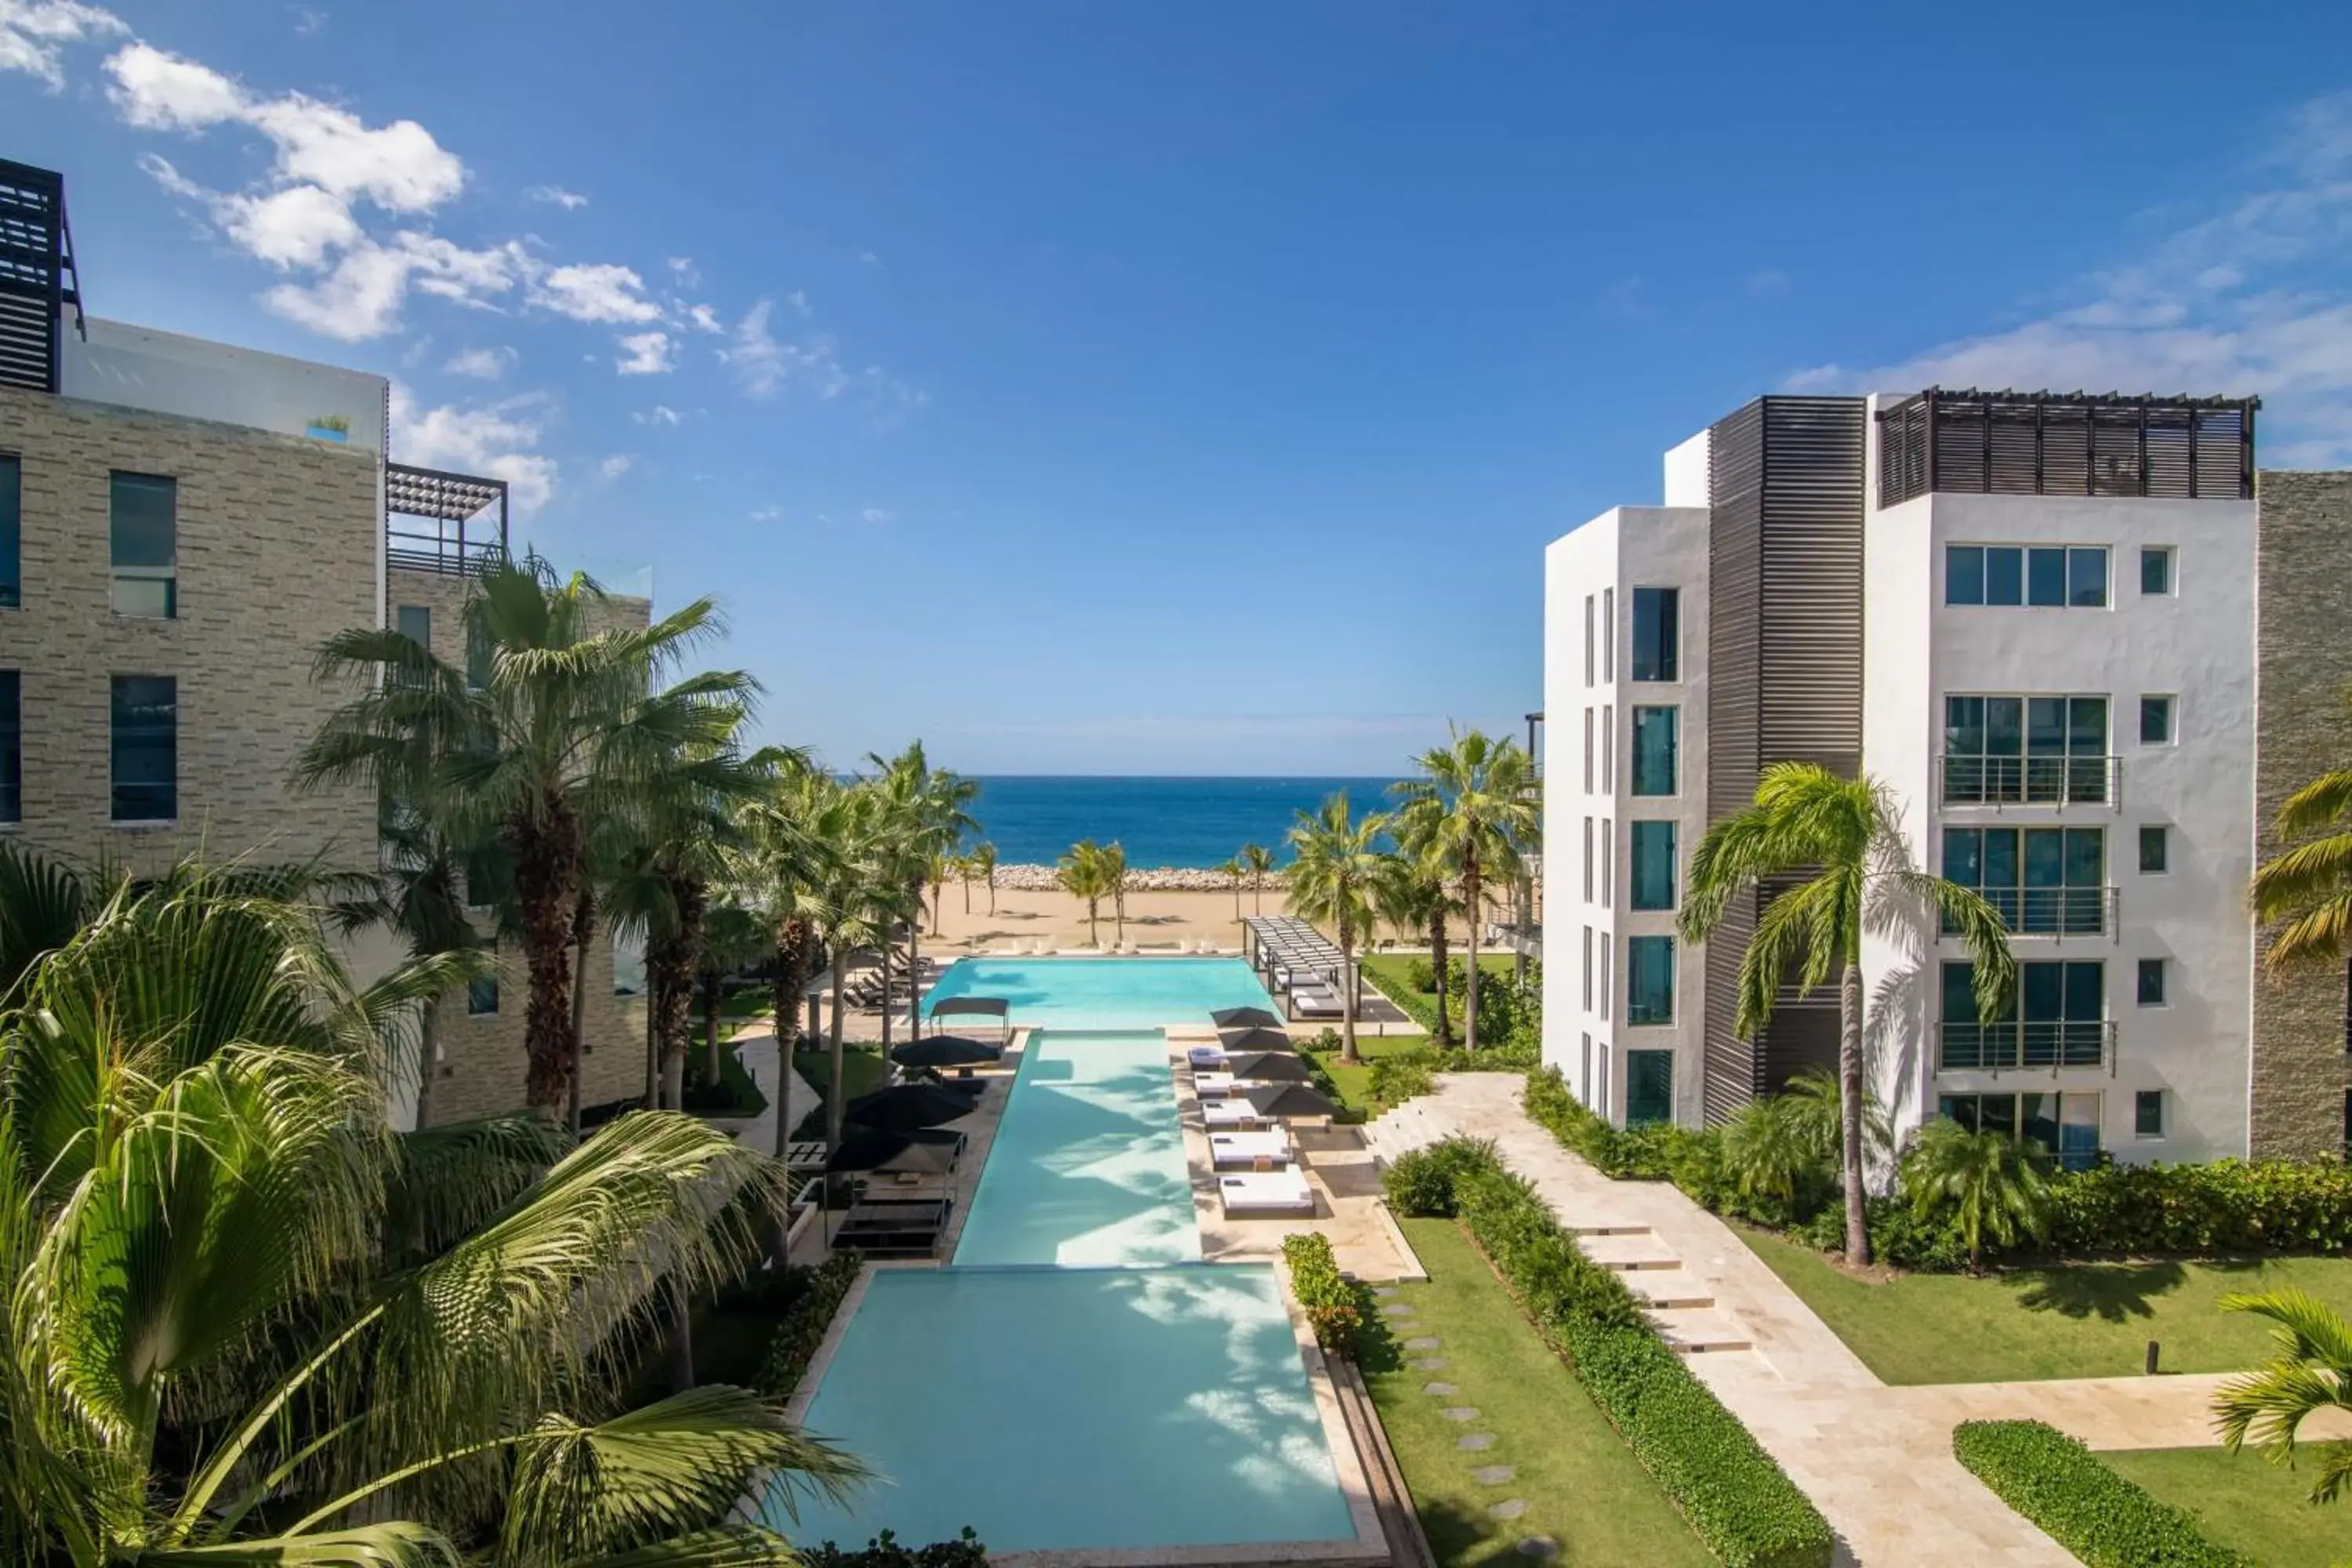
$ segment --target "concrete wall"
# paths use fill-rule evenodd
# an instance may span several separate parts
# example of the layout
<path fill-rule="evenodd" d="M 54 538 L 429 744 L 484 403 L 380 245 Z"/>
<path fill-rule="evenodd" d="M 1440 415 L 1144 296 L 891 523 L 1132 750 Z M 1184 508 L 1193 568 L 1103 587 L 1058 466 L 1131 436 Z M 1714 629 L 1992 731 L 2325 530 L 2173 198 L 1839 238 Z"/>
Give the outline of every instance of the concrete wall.
<path fill-rule="evenodd" d="M 365 451 L 247 428 L 0 388 L 0 447 L 21 457 L 23 608 L 0 611 L 0 666 L 22 670 L 25 841 L 47 851 L 152 868 L 200 844 L 211 852 L 367 864 L 375 854 L 373 804 L 359 792 L 297 796 L 288 785 L 299 752 L 335 705 L 337 695 L 310 681 L 315 648 L 332 631 L 375 621 L 380 536 L 378 462 Z M 178 821 L 120 826 L 110 823 L 110 676 L 170 675 L 178 680 Z M 176 479 L 178 619 L 121 617 L 110 610 L 110 471 L 121 469 Z"/>
<path fill-rule="evenodd" d="M 2284 847 L 2272 825 L 2284 800 L 2324 772 L 2352 764 L 2352 639 L 2345 636 L 2347 545 L 2352 545 L 2352 474 L 2265 472 L 2259 475 L 2260 521 L 2257 634 L 2259 708 L 2255 777 L 2255 855 L 2267 860 Z M 2343 964 L 2322 964 L 2283 976 L 2259 973 L 2253 984 L 2251 1142 L 2257 1155 L 2307 1156 L 2340 1152 L 2346 1143 L 2345 1093 L 2347 1087 L 2347 974 Z M 2272 931 L 2266 929 L 2257 940 L 2266 949 Z"/>

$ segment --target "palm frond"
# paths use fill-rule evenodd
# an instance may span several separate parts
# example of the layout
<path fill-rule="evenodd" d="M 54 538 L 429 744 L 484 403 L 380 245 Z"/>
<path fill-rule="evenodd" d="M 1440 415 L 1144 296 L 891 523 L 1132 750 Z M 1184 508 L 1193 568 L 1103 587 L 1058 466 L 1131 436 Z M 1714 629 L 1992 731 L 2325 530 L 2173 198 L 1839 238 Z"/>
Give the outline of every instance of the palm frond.
<path fill-rule="evenodd" d="M 2340 769 L 2324 773 L 2288 797 L 2280 806 L 2275 819 L 2278 832 L 2284 837 L 2297 837 L 2340 822 L 2352 813 L 2352 769 Z"/>
<path fill-rule="evenodd" d="M 147 1549 L 126 1560 L 145 1568 L 463 1568 L 463 1557 L 444 1533 L 413 1521 L 393 1521 L 322 1532 L 282 1536 L 209 1545 Z"/>

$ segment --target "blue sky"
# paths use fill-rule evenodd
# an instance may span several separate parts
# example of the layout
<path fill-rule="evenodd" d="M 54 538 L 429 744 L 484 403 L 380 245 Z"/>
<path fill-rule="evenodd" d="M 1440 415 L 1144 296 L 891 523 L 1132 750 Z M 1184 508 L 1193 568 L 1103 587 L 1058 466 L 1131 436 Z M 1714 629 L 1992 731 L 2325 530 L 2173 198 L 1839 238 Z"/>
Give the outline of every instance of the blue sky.
<path fill-rule="evenodd" d="M 1508 725 L 1540 700 L 1540 549 L 1608 504 L 1656 499 L 1658 452 L 1759 391 L 1979 383 L 2264 395 L 2264 460 L 2316 467 L 2352 460 L 2352 7 L 1977 5 L 1964 28 L 1945 15 L 1875 5 L 916 5 L 648 9 L 608 4 L 0 2 L 0 154 L 65 170 L 92 312 L 387 373 L 399 382 L 396 457 L 507 475 L 530 504 L 522 533 L 556 560 L 614 576 L 652 566 L 664 605 L 714 592 L 731 621 L 722 661 L 765 681 L 767 731 L 845 760 L 922 735 L 938 762 L 970 772 L 1387 773 L 1455 721 Z"/>

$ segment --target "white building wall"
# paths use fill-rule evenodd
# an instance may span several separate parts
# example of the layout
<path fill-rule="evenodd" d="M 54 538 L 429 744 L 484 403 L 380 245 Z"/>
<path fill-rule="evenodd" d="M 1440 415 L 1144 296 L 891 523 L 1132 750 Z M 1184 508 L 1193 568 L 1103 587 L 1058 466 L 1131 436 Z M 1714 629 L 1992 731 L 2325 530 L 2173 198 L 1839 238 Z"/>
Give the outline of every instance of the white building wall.
<path fill-rule="evenodd" d="M 1619 1090 L 1619 1075 L 1609 1062 L 1607 1023 L 1600 1017 L 1601 937 L 1612 933 L 1607 913 L 1587 895 L 1588 881 L 1598 897 L 1598 867 L 1587 858 L 1585 824 L 1609 813 L 1600 753 L 1603 710 L 1612 700 L 1603 663 L 1607 645 L 1600 627 L 1603 610 L 1617 601 L 1620 514 L 1612 509 L 1552 542 L 1546 551 L 1546 637 L 1544 838 L 1548 870 L 1544 925 L 1544 1062 L 1558 1068 L 1579 1099 L 1598 1106 Z"/>
<path fill-rule="evenodd" d="M 1872 1041 L 1905 1126 L 1935 1113 L 1939 1094 L 2053 1090 L 2101 1093 L 2101 1144 L 2119 1160 L 2198 1160 L 2246 1152 L 2252 936 L 2241 900 L 2251 866 L 2252 835 L 2254 503 L 2243 501 L 1937 494 L 1869 517 L 1866 553 L 1865 767 L 1901 797 L 1907 838 L 1921 867 L 1939 871 L 1945 826 L 2105 827 L 2108 883 L 2119 889 L 2113 936 L 2012 939 L 2019 961 L 2097 958 L 2105 963 L 2106 1014 L 2117 1025 L 2114 1066 L 2105 1068 L 1937 1074 L 1934 1061 L 1940 963 L 1966 958 L 1957 941 L 1870 942 L 1864 971 L 1873 996 Z M 2106 696 L 2110 752 L 2121 759 L 2119 799 L 2105 805 L 1940 805 L 1944 698 L 1952 693 Z M 2105 608 L 1946 605 L 1946 546 L 1955 544 L 2101 544 L 2109 551 L 2109 600 Z M 2148 693 L 2175 697 L 2175 742 L 2145 747 L 2138 741 L 2140 698 Z M 2175 551 L 2175 594 L 2143 595 L 2138 567 L 2143 545 Z M 2146 824 L 2168 828 L 2169 871 L 2158 877 L 2138 873 L 2138 829 Z M 2135 1091 L 2165 1093 L 2165 1136 L 2135 1135 Z M 2137 1005 L 2138 960 L 2167 961 L 2166 1005 Z"/>

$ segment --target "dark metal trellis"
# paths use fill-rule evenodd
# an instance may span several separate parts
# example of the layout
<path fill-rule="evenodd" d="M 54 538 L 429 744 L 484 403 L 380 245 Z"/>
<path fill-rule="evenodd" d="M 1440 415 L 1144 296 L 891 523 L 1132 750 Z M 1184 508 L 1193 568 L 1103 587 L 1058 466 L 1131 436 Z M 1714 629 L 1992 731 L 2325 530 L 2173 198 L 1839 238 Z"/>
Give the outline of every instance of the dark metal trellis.
<path fill-rule="evenodd" d="M 1891 506 L 1932 492 L 2251 500 L 2253 493 L 2255 415 L 2261 399 L 1929 388 L 1879 410 L 1879 506 Z"/>
<path fill-rule="evenodd" d="M 464 575 L 506 554 L 509 540 L 509 488 L 505 480 L 391 463 L 385 465 L 386 559 L 389 567 Z M 425 527 L 403 527 L 401 519 L 424 522 Z M 486 515 L 495 510 L 495 523 Z"/>

